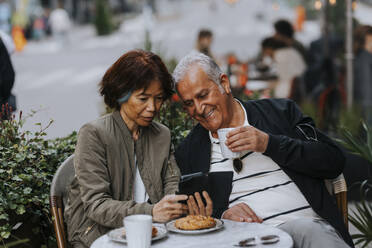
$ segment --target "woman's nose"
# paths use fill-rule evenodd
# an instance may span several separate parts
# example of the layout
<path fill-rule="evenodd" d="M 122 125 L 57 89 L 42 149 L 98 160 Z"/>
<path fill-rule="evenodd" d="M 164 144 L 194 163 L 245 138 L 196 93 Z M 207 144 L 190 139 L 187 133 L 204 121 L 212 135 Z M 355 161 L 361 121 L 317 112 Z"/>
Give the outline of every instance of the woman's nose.
<path fill-rule="evenodd" d="M 155 111 L 155 100 L 154 99 L 150 99 L 147 104 L 147 110 L 151 112 Z"/>

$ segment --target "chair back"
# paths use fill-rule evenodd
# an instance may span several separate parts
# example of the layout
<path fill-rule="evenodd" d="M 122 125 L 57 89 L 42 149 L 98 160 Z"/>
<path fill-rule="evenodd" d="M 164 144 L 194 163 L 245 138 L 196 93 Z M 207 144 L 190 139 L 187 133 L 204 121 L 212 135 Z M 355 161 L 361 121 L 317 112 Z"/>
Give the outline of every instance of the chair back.
<path fill-rule="evenodd" d="M 341 214 L 346 227 L 348 230 L 348 212 L 347 191 L 347 186 L 346 181 L 342 173 L 339 176 L 334 179 L 326 180 L 325 181 L 326 186 L 330 194 L 336 195 L 335 196 L 337 205 L 339 210 Z"/>
<path fill-rule="evenodd" d="M 66 203 L 67 199 L 66 198 L 68 186 L 70 185 L 75 176 L 75 172 L 73 163 L 73 159 L 74 155 L 72 155 L 66 159 L 57 170 L 53 178 L 50 190 L 50 205 L 56 237 L 58 248 L 63 248 L 67 247 L 67 241 L 64 223 L 63 214 L 64 207 Z"/>

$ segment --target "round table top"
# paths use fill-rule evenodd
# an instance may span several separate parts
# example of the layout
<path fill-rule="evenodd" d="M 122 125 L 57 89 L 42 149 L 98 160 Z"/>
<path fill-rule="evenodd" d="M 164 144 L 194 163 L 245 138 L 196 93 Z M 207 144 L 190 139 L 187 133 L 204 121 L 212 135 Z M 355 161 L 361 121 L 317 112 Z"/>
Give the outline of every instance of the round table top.
<path fill-rule="evenodd" d="M 272 227 L 267 225 L 255 223 L 246 223 L 224 220 L 224 227 L 219 230 L 207 233 L 194 235 L 174 233 L 169 231 L 168 236 L 160 240 L 152 242 L 151 247 L 175 247 L 179 248 L 200 247 L 210 248 L 208 247 L 221 248 L 232 247 L 241 241 L 253 237 L 257 237 L 259 238 L 266 235 L 277 235 L 279 238 L 279 242 L 272 244 L 258 244 L 252 247 L 259 248 L 257 247 L 268 248 L 272 247 L 281 248 L 291 248 L 293 245 L 293 241 L 289 234 L 278 228 Z M 111 241 L 107 234 L 105 234 L 92 243 L 91 248 L 99 248 L 103 247 L 108 248 L 113 248 L 126 247 L 126 244 L 117 242 Z"/>

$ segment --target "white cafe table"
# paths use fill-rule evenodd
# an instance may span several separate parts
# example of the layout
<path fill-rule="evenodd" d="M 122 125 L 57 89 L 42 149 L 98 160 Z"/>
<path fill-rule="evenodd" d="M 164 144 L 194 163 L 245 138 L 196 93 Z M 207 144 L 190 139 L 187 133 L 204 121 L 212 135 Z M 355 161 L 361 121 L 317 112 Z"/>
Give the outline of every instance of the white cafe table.
<path fill-rule="evenodd" d="M 272 244 L 260 244 L 250 247 L 259 248 L 270 248 L 274 247 L 279 248 L 290 248 L 294 245 L 292 239 L 287 233 L 280 229 L 262 224 L 254 223 L 246 223 L 224 220 L 224 226 L 222 229 L 212 232 L 201 234 L 193 235 L 173 233 L 169 231 L 168 236 L 160 240 L 152 242 L 151 247 L 178 248 L 200 247 L 205 248 L 221 248 L 232 247 L 240 241 L 254 236 L 275 235 L 279 236 L 279 242 Z M 111 241 L 107 235 L 105 234 L 92 243 L 91 248 L 115 248 L 126 247 L 126 244 Z"/>

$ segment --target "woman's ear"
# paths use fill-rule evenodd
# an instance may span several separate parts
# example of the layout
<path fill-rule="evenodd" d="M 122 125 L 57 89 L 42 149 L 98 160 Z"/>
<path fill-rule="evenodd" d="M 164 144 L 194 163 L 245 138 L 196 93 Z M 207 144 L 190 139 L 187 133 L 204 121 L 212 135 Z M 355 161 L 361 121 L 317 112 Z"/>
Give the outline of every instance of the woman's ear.
<path fill-rule="evenodd" d="M 230 94 L 231 94 L 231 91 L 229 79 L 227 75 L 223 73 L 222 73 L 220 77 L 220 84 L 225 93 Z"/>

